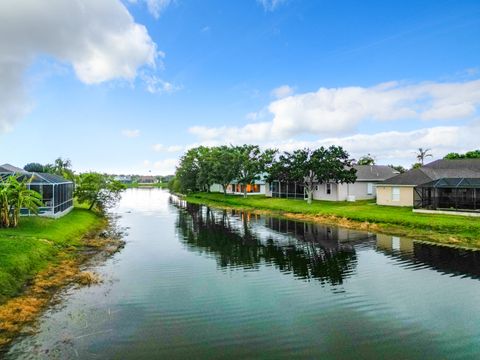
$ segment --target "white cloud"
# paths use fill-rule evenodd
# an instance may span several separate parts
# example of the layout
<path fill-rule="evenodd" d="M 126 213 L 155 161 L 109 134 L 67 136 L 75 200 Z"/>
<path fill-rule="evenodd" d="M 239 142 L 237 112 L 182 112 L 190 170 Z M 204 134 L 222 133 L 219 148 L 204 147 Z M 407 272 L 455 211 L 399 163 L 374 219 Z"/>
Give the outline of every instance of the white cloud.
<path fill-rule="evenodd" d="M 133 18 L 120 0 L 90 0 L 76 1 L 50 0 L 47 5 L 41 1 L 17 0 L 2 0 L 0 4 L 0 132 L 10 129 L 15 121 L 24 115 L 29 108 L 23 81 L 25 71 L 38 55 L 45 55 L 71 65 L 78 79 L 86 84 L 96 84 L 115 79 L 133 80 L 137 75 L 138 68 L 145 66 L 155 67 L 158 54 L 157 47 L 150 37 L 145 27 L 135 22 Z"/>
<path fill-rule="evenodd" d="M 262 5 L 265 11 L 273 11 L 281 4 L 286 2 L 288 0 L 257 0 L 258 3 Z"/>
<path fill-rule="evenodd" d="M 176 167 L 178 163 L 178 159 L 174 158 L 167 158 L 169 159 L 165 159 L 153 162 L 149 160 L 144 160 L 142 164 L 142 165 L 145 170 L 150 171 L 153 173 L 161 175 L 167 175 L 174 174 L 175 172 L 175 167 Z"/>
<path fill-rule="evenodd" d="M 136 129 L 132 130 L 128 129 L 124 129 L 123 131 L 122 129 L 122 135 L 129 138 L 135 138 L 140 136 L 140 130 Z"/>
<path fill-rule="evenodd" d="M 162 144 L 156 144 L 152 146 L 152 149 L 157 152 L 166 152 L 170 153 L 179 152 L 183 150 L 184 148 L 183 146 L 177 145 L 166 146 Z"/>
<path fill-rule="evenodd" d="M 157 19 L 158 19 L 168 6 L 174 2 L 174 0 L 128 0 L 130 3 L 135 4 L 139 3 L 141 1 L 145 3 L 150 14 L 156 18 Z"/>
<path fill-rule="evenodd" d="M 173 84 L 162 79 L 154 75 L 143 74 L 141 78 L 145 81 L 147 91 L 153 94 L 156 93 L 171 93 L 181 89 L 181 87 Z"/>
<path fill-rule="evenodd" d="M 294 89 L 291 87 L 287 85 L 283 85 L 281 86 L 276 88 L 272 90 L 271 95 L 276 98 L 279 99 L 281 99 L 289 96 L 293 94 L 294 93 Z"/>
<path fill-rule="evenodd" d="M 353 132 L 362 121 L 371 120 L 375 121 L 414 120 L 470 120 L 475 116 L 480 105 L 480 79 L 466 82 L 404 84 L 396 82 L 385 83 L 369 87 L 321 88 L 315 92 L 294 95 L 271 102 L 267 108 L 274 120 L 246 124 L 242 127 L 222 127 L 214 128 L 195 126 L 189 129 L 192 134 L 197 135 L 202 141 L 224 140 L 230 142 L 256 142 L 285 140 L 301 134 L 315 134 L 323 137 Z"/>

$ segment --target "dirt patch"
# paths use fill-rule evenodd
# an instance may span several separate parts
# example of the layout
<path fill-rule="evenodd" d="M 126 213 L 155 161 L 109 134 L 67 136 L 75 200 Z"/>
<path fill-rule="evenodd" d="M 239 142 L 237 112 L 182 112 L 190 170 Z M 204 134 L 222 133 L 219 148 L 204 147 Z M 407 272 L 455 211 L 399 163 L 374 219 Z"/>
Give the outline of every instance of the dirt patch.
<path fill-rule="evenodd" d="M 111 230 L 103 230 L 85 237 L 81 248 L 65 250 L 59 254 L 58 261 L 36 275 L 20 296 L 11 299 L 5 303 L 0 305 L 0 348 L 9 344 L 17 335 L 35 332 L 35 321 L 47 306 L 51 304 L 57 291 L 66 285 L 89 286 L 100 283 L 101 279 L 97 273 L 82 270 L 86 262 L 94 257 L 104 260 L 122 248 L 125 244 L 120 235 L 115 236 Z"/>

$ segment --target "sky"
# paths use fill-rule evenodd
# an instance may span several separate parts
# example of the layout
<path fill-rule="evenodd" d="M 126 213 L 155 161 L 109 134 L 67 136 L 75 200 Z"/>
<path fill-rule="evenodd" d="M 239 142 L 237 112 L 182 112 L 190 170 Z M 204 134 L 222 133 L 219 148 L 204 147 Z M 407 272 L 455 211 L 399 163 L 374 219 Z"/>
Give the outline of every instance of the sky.
<path fill-rule="evenodd" d="M 388 1 L 256 0 L 51 0 L 47 2 L 28 0 L 0 0 L 0 162 L 22 167 L 28 162 L 51 163 L 58 157 L 71 159 L 75 171 L 97 171 L 121 174 L 172 174 L 182 153 L 192 146 L 252 143 L 287 151 L 297 148 L 341 145 L 356 159 L 370 152 L 378 163 L 408 166 L 414 163 L 416 148 L 430 148 L 435 160 L 450 152 L 463 152 L 480 147 L 480 2 L 456 0 Z"/>

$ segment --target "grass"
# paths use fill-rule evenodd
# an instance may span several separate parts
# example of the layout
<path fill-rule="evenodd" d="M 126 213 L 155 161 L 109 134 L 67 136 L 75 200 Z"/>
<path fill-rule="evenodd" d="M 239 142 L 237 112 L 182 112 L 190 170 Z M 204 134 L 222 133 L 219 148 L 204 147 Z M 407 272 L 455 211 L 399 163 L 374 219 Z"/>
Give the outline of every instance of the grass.
<path fill-rule="evenodd" d="M 0 303 L 19 293 L 23 286 L 39 272 L 58 260 L 58 254 L 81 245 L 81 239 L 89 232 L 101 226 L 104 222 L 103 218 L 94 213 L 82 208 L 75 208 L 71 213 L 57 220 L 39 217 L 21 218 L 19 227 L 15 229 L 0 229 Z"/>
<path fill-rule="evenodd" d="M 480 218 L 446 215 L 434 215 L 413 213 L 411 207 L 400 207 L 380 206 L 371 201 L 343 202 L 315 201 L 310 205 L 301 200 L 271 198 L 263 196 L 250 196 L 246 198 L 240 196 L 217 194 L 219 193 L 196 193 L 187 196 L 187 200 L 191 202 L 223 207 L 232 207 L 250 210 L 261 210 L 283 215 L 301 215 L 304 219 L 337 222 L 348 220 L 352 223 L 352 227 L 358 227 L 365 224 L 373 226 L 362 227 L 382 232 L 407 236 L 439 243 L 480 248 Z"/>

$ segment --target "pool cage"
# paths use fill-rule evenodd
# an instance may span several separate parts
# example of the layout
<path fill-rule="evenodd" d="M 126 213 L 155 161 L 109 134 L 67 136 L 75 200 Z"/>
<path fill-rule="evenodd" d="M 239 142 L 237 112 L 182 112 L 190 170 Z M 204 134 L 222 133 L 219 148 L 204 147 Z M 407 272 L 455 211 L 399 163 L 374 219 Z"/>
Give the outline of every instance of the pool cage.
<path fill-rule="evenodd" d="M 300 183 L 294 182 L 287 182 L 273 181 L 271 184 L 272 197 L 283 198 L 301 199 L 305 199 L 305 192 L 304 185 Z"/>
<path fill-rule="evenodd" d="M 58 175 L 43 173 L 23 173 L 19 174 L 11 173 L 0 173 L 0 177 L 3 180 L 10 176 L 15 176 L 20 180 L 29 179 L 27 186 L 28 188 L 41 194 L 42 198 L 43 206 L 39 207 L 38 211 L 38 215 L 57 218 L 67 213 L 73 208 L 73 197 L 74 185 L 72 181 L 69 181 Z M 27 209 L 21 209 L 21 215 L 23 216 L 36 215 Z"/>
<path fill-rule="evenodd" d="M 480 212 L 480 178 L 444 178 L 415 187 L 414 194 L 414 207 L 423 209 L 440 210 L 476 211 Z"/>

